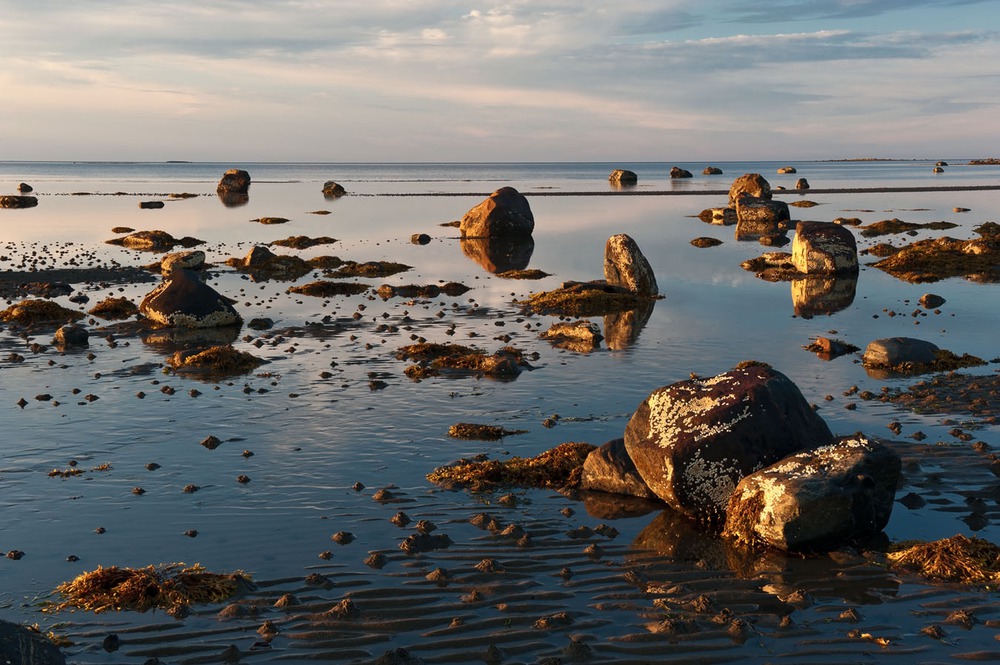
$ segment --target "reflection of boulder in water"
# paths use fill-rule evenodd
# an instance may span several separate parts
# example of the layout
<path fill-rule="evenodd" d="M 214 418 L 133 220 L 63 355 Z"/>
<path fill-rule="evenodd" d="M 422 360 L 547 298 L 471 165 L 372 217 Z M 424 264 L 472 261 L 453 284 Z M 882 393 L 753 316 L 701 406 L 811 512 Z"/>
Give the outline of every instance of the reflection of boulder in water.
<path fill-rule="evenodd" d="M 605 343 L 610 350 L 622 350 L 628 348 L 635 343 L 643 327 L 648 323 L 656 302 L 651 300 L 635 309 L 609 314 L 604 317 L 604 327 Z"/>
<path fill-rule="evenodd" d="M 460 242 L 463 253 L 478 264 L 488 272 L 494 274 L 514 270 L 523 270 L 528 266 L 534 249 L 534 242 L 530 235 L 522 238 L 506 237 L 462 238 Z"/>
<path fill-rule="evenodd" d="M 249 194 L 244 192 L 222 191 L 218 191 L 218 197 L 223 206 L 229 208 L 240 207 L 249 203 Z"/>
<path fill-rule="evenodd" d="M 240 324 L 222 327 L 210 328 L 165 328 L 153 331 L 143 336 L 142 340 L 147 346 L 154 347 L 157 351 L 167 354 L 171 354 L 178 350 L 189 349 L 193 347 L 207 347 L 230 344 L 238 339 L 241 329 Z"/>
<path fill-rule="evenodd" d="M 794 310 L 796 315 L 807 319 L 819 314 L 831 315 L 848 307 L 852 304 L 856 294 L 857 280 L 857 275 L 845 275 L 841 276 L 806 277 L 793 279 L 791 283 L 791 293 Z"/>
<path fill-rule="evenodd" d="M 637 535 L 632 544 L 633 549 L 650 550 L 676 561 L 704 561 L 710 568 L 721 570 L 727 568 L 727 544 L 718 533 L 709 530 L 688 519 L 680 512 L 666 508 Z"/>
<path fill-rule="evenodd" d="M 582 500 L 587 514 L 596 519 L 605 520 L 639 517 L 662 510 L 665 505 L 661 502 L 634 496 L 598 491 L 581 490 L 577 493 L 577 497 Z"/>

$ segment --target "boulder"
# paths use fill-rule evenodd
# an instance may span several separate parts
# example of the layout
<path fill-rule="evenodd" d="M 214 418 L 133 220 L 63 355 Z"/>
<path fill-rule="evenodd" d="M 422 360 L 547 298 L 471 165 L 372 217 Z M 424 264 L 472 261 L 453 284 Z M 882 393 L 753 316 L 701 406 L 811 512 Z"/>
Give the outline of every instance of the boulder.
<path fill-rule="evenodd" d="M 946 301 L 944 298 L 935 294 L 927 293 L 922 295 L 919 301 L 919 304 L 926 309 L 936 309 L 943 305 Z"/>
<path fill-rule="evenodd" d="M 806 178 L 800 178 L 796 181 L 795 188 L 797 190 L 807 190 L 811 188 Z"/>
<path fill-rule="evenodd" d="M 229 169 L 224 173 L 217 186 L 217 192 L 220 194 L 240 194 L 244 195 L 248 194 L 248 190 L 251 183 L 251 179 L 248 171 L 237 169 Z"/>
<path fill-rule="evenodd" d="M 692 173 L 685 169 L 675 166 L 674 165 L 671 169 L 669 174 L 671 178 L 689 178 L 693 177 Z"/>
<path fill-rule="evenodd" d="M 616 494 L 628 495 L 648 499 L 656 499 L 657 497 L 642 479 L 626 450 L 624 440 L 620 438 L 608 442 L 589 453 L 584 463 L 580 488 L 586 490 L 593 490 Z"/>
<path fill-rule="evenodd" d="M 711 208 L 703 210 L 698 217 L 703 221 L 715 225 L 732 225 L 737 223 L 737 216 L 735 207 L 724 207 L 720 208 Z"/>
<path fill-rule="evenodd" d="M 0 208 L 28 208 L 38 206 L 38 197 L 22 195 L 4 195 L 0 197 Z"/>
<path fill-rule="evenodd" d="M 61 326 L 54 335 L 53 343 L 57 346 L 61 347 L 80 346 L 87 346 L 89 343 L 89 333 L 85 327 L 76 323 L 72 323 Z"/>
<path fill-rule="evenodd" d="M 928 341 L 905 337 L 894 337 L 877 339 L 868 344 L 862 358 L 865 367 L 882 368 L 888 368 L 897 367 L 905 364 L 924 365 L 934 362 L 937 358 L 937 354 L 940 350 L 938 346 Z"/>
<path fill-rule="evenodd" d="M 609 176 L 609 180 L 612 184 L 625 185 L 633 185 L 637 184 L 638 178 L 637 174 L 630 170 L 614 169 Z"/>
<path fill-rule="evenodd" d="M 190 251 L 178 252 L 167 254 L 161 259 L 160 264 L 161 274 L 168 277 L 174 270 L 181 269 L 201 269 L 204 265 L 206 256 L 204 252 L 200 250 L 194 250 Z"/>
<path fill-rule="evenodd" d="M 703 175 L 719 175 L 723 174 L 722 169 L 715 167 L 711 166 L 707 166 L 703 171 Z"/>
<path fill-rule="evenodd" d="M 33 192 L 33 187 L 27 183 L 21 182 L 18 186 L 17 190 L 23 194 L 27 194 Z"/>
<path fill-rule="evenodd" d="M 901 464 L 899 455 L 890 447 L 857 434 L 839 438 L 829 445 L 798 453 L 743 478 L 734 491 L 728 506 L 724 535 L 748 545 L 768 545 L 782 550 L 800 552 L 827 551 L 849 542 L 879 534 L 887 524 L 892 511 Z"/>
<path fill-rule="evenodd" d="M 513 187 L 502 187 L 494 192 L 486 199 L 466 213 L 460 223 L 461 237 L 466 238 L 505 237 L 529 237 L 534 229 L 534 220 L 527 199 Z"/>
<path fill-rule="evenodd" d="M 604 256 L 604 276 L 609 285 L 622 287 L 640 295 L 651 296 L 657 295 L 658 289 L 653 270 L 633 239 L 626 234 L 618 234 L 609 238 L 606 244 Z"/>
<path fill-rule="evenodd" d="M 64 665 L 66 661 L 64 656 L 59 649 L 53 642 L 38 631 L 8 621 L 0 620 L 0 663 L 15 663 L 25 665 Z"/>
<path fill-rule="evenodd" d="M 547 330 L 541 333 L 541 337 L 551 342 L 555 347 L 585 353 L 598 349 L 603 338 L 599 328 L 595 323 L 584 320 L 579 320 L 572 322 L 559 322 L 554 324 Z"/>
<path fill-rule="evenodd" d="M 777 169 L 777 174 L 793 174 L 797 173 L 796 167 L 791 166 L 785 166 Z"/>
<path fill-rule="evenodd" d="M 162 201 L 153 200 L 151 201 L 143 201 L 139 202 L 140 209 L 161 209 L 165 207 L 165 203 Z"/>
<path fill-rule="evenodd" d="M 325 198 L 338 198 L 345 195 L 346 191 L 343 186 L 333 181 L 326 181 L 323 186 L 322 192 Z"/>
<path fill-rule="evenodd" d="M 800 273 L 814 275 L 851 274 L 858 272 L 858 263 L 857 244 L 854 234 L 849 228 L 829 222 L 803 221 L 796 224 L 796 231 L 792 245 L 792 263 Z"/>
<path fill-rule="evenodd" d="M 732 491 L 743 477 L 798 451 L 829 443 L 833 437 L 826 424 L 813 410 L 792 381 L 769 366 L 757 363 L 744 363 L 729 372 L 706 379 L 697 378 L 679 382 L 653 391 L 637 408 L 625 430 L 626 448 L 640 475 L 653 492 L 672 507 L 694 519 L 710 522 L 722 522 Z"/>
<path fill-rule="evenodd" d="M 729 205 L 732 206 L 743 196 L 749 196 L 755 198 L 771 200 L 772 196 L 771 188 L 767 180 L 759 174 L 753 173 L 745 174 L 736 179 L 731 186 L 729 193 Z"/>
<path fill-rule="evenodd" d="M 736 203 L 737 228 L 735 234 L 737 240 L 751 239 L 756 240 L 763 236 L 778 234 L 782 229 L 782 224 L 789 221 L 790 217 L 788 205 L 782 201 L 746 196 L 741 196 Z"/>
<path fill-rule="evenodd" d="M 162 325 L 195 328 L 209 328 L 233 325 L 241 323 L 242 319 L 227 299 L 205 283 L 201 282 L 194 272 L 184 269 L 179 269 L 174 271 L 157 287 L 144 298 L 139 306 L 140 312 L 148 318 Z"/>

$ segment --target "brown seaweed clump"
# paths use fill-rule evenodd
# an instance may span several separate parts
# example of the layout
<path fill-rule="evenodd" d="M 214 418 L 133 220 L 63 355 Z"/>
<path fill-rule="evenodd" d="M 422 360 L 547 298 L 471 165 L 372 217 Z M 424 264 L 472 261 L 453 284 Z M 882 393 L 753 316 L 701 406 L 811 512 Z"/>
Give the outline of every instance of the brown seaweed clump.
<path fill-rule="evenodd" d="M 933 282 L 950 277 L 963 276 L 973 281 L 992 283 L 1000 281 L 1000 225 L 990 222 L 973 229 L 982 237 L 969 240 L 962 240 L 946 237 L 919 241 L 906 246 L 873 265 L 902 280 L 913 283 Z"/>
<path fill-rule="evenodd" d="M 182 350 L 175 353 L 168 359 L 168 363 L 176 369 L 191 369 L 203 371 L 212 374 L 245 374 L 257 368 L 266 361 L 251 354 L 237 350 L 230 345 L 219 345 L 200 351 Z"/>
<path fill-rule="evenodd" d="M 448 282 L 439 286 L 434 284 L 424 285 L 413 284 L 396 286 L 385 284 L 380 286 L 375 293 L 385 301 L 393 297 L 416 298 L 436 298 L 442 294 L 452 297 L 457 297 L 471 290 L 469 286 L 456 282 Z"/>
<path fill-rule="evenodd" d="M 324 244 L 332 244 L 338 240 L 328 236 L 324 236 L 313 238 L 303 235 L 299 236 L 290 236 L 287 238 L 273 241 L 269 244 L 276 246 L 287 247 L 295 249 L 305 249 Z"/>
<path fill-rule="evenodd" d="M 403 347 L 397 351 L 396 358 L 400 360 L 413 360 L 418 364 L 407 367 L 404 371 L 407 376 L 415 380 L 439 375 L 443 370 L 463 375 L 478 374 L 503 379 L 512 379 L 519 375 L 523 368 L 530 368 L 521 350 L 511 347 L 505 347 L 490 356 L 480 350 L 455 344 L 419 343 Z"/>
<path fill-rule="evenodd" d="M 450 437 L 468 440 L 480 440 L 489 441 L 498 440 L 508 436 L 527 433 L 527 430 L 508 430 L 503 427 L 470 423 L 458 423 L 451 426 L 448 433 Z"/>
<path fill-rule="evenodd" d="M 884 235 L 903 233 L 910 231 L 921 229 L 936 230 L 946 230 L 954 228 L 959 225 L 949 222 L 911 223 L 894 218 L 892 219 L 879 221 L 866 226 L 860 227 L 862 237 L 876 237 Z"/>
<path fill-rule="evenodd" d="M 112 566 L 83 573 L 70 582 L 61 583 L 55 590 L 64 598 L 63 602 L 54 605 L 52 611 L 76 608 L 95 612 L 131 610 L 143 612 L 153 609 L 169 610 L 194 604 L 219 603 L 233 596 L 243 587 L 252 586 L 251 577 L 240 571 L 228 574 L 210 573 L 198 564 L 189 567 L 182 563 L 134 568 Z"/>
<path fill-rule="evenodd" d="M 266 225 L 283 224 L 291 221 L 287 218 L 281 217 L 262 217 L 250 221 Z"/>
<path fill-rule="evenodd" d="M 126 319 L 136 315 L 139 311 L 138 307 L 126 297 L 107 297 L 89 310 L 89 314 L 108 320 L 117 320 Z"/>
<path fill-rule="evenodd" d="M 722 241 L 716 238 L 708 237 L 698 237 L 690 241 L 691 245 L 698 248 L 705 248 L 714 247 L 723 244 Z"/>
<path fill-rule="evenodd" d="M 204 241 L 188 236 L 178 239 L 167 232 L 161 230 L 137 231 L 126 236 L 109 240 L 105 243 L 143 251 L 168 251 L 177 245 L 189 248 L 205 243 Z"/>
<path fill-rule="evenodd" d="M 513 269 L 497 273 L 495 276 L 506 279 L 531 280 L 538 280 L 550 276 L 550 274 L 538 269 Z"/>
<path fill-rule="evenodd" d="M 432 482 L 450 489 L 464 488 L 473 491 L 487 491 L 505 487 L 556 488 L 575 487 L 579 485 L 584 461 L 595 446 L 585 443 L 567 442 L 532 458 L 513 457 L 505 461 L 491 460 L 479 461 L 461 460 L 451 465 L 437 468 L 426 477 Z"/>
<path fill-rule="evenodd" d="M 371 286 L 361 283 L 352 283 L 336 282 L 320 280 L 306 284 L 289 288 L 287 292 L 317 297 L 326 298 L 341 295 L 356 295 L 367 291 Z"/>
<path fill-rule="evenodd" d="M 874 370 L 880 370 L 892 373 L 911 374 L 952 371 L 961 368 L 981 366 L 988 363 L 982 358 L 966 353 L 960 356 L 948 350 L 939 349 L 934 352 L 934 360 L 927 363 L 920 363 L 907 361 L 894 365 L 884 365 L 876 364 L 865 361 L 864 364 L 867 369 Z"/>
<path fill-rule="evenodd" d="M 921 413 L 967 413 L 996 422 L 1000 409 L 1000 375 L 972 375 L 955 372 L 949 372 L 918 382 L 906 389 L 890 389 L 882 394 L 881 400 L 899 404 Z"/>
<path fill-rule="evenodd" d="M 578 282 L 568 282 L 556 290 L 532 294 L 527 301 L 514 301 L 525 310 L 538 314 L 569 316 L 586 318 L 605 315 L 638 308 L 651 300 L 651 296 L 644 296 L 620 287 L 616 287 L 600 281 L 582 283 Z"/>
<path fill-rule="evenodd" d="M 65 308 L 52 301 L 44 300 L 26 299 L 0 312 L 0 320 L 7 322 L 12 322 L 26 325 L 44 323 L 64 323 L 68 321 L 74 321 L 83 318 L 84 314 L 78 311 Z"/>
<path fill-rule="evenodd" d="M 373 278 L 378 277 L 385 277 L 410 270 L 412 266 L 400 263 L 388 261 L 378 261 L 359 263 L 347 261 L 341 267 L 334 271 L 327 274 L 327 276 L 332 278 L 361 277 Z"/>
<path fill-rule="evenodd" d="M 1000 547 L 986 540 L 958 535 L 952 537 L 931 542 L 919 543 L 898 551 L 888 552 L 887 557 L 891 566 L 912 572 L 935 581 L 983 585 L 993 585 L 1000 582 Z"/>

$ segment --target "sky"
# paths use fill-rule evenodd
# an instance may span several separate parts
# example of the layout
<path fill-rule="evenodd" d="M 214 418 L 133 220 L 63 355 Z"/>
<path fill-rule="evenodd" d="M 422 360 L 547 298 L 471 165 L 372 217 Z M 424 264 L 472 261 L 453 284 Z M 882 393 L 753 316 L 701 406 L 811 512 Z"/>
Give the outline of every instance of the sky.
<path fill-rule="evenodd" d="M 1000 0 L 618 0 L 612 3 L 575 0 L 368 0 L 351 2 L 316 0 L 85 0 L 0 0 L 0 160 L 251 161 L 333 162 L 704 161 L 881 158 L 1000 158 Z"/>

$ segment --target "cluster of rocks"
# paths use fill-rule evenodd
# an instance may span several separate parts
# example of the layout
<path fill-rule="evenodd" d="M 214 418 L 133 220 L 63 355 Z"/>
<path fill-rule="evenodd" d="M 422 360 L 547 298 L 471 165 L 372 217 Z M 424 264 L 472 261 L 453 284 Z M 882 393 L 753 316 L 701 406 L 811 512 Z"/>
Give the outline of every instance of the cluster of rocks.
<path fill-rule="evenodd" d="M 609 182 L 614 186 L 632 186 L 637 184 L 638 180 L 638 176 L 634 171 L 623 169 L 614 169 L 609 176 Z M 692 178 L 693 174 L 688 170 L 674 165 L 669 172 L 669 178 L 675 179 Z M 717 167 L 711 166 L 707 166 L 702 172 L 703 175 L 720 175 L 724 172 Z"/>
<path fill-rule="evenodd" d="M 606 444 L 589 455 L 583 470 L 581 488 L 661 500 L 686 517 L 721 531 L 734 542 L 752 546 L 766 545 L 788 551 L 823 551 L 880 533 L 891 513 L 900 466 L 899 456 L 887 445 L 859 434 L 835 438 L 824 421 L 816 414 L 791 380 L 767 365 L 750 362 L 713 378 L 694 378 L 656 389 L 639 405 L 625 429 L 624 438 Z"/>

